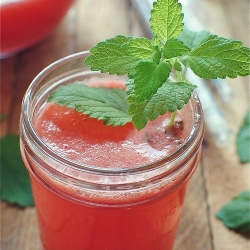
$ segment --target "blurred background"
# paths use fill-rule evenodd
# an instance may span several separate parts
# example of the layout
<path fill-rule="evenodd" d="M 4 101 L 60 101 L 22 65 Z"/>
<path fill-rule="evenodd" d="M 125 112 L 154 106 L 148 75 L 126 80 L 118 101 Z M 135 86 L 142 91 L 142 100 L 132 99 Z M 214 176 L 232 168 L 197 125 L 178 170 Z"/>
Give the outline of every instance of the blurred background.
<path fill-rule="evenodd" d="M 150 37 L 149 27 L 146 21 L 149 16 L 150 0 L 1 0 L 0 4 L 1 30 L 1 58 L 0 62 L 1 78 L 1 103 L 0 110 L 1 118 L 0 131 L 1 139 L 7 135 L 19 133 L 19 121 L 22 97 L 32 80 L 40 71 L 51 63 L 65 56 L 81 51 L 88 50 L 98 42 L 105 39 L 119 34 L 137 37 L 143 36 Z M 236 250 L 247 250 L 249 246 L 249 238 L 226 228 L 214 215 L 222 206 L 241 192 L 249 188 L 249 164 L 241 162 L 237 153 L 236 142 L 237 135 L 249 108 L 249 77 L 233 79 L 226 79 L 221 88 L 216 88 L 211 81 L 206 83 L 222 118 L 225 125 L 207 122 L 201 163 L 190 184 L 178 236 L 174 250 Z M 216 34 L 242 41 L 245 46 L 249 46 L 249 0 L 182 0 L 183 10 L 190 17 L 188 28 L 196 30 L 202 28 L 207 29 Z M 34 207 L 22 207 L 1 201 L 1 250 L 41 250 L 40 241 Z M 217 144 L 216 139 L 213 135 L 213 127 L 226 131 L 228 135 L 223 144 Z M 222 98 L 229 94 L 228 99 Z M 220 94 L 223 88 L 227 89 Z"/>

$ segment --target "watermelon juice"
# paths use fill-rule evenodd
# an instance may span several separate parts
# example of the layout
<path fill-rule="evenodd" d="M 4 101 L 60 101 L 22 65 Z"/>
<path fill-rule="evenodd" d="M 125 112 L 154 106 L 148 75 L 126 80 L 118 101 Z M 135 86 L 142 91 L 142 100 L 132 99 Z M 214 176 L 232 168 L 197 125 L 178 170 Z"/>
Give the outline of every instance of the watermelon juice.
<path fill-rule="evenodd" d="M 199 163 L 201 142 L 203 137 L 203 121 L 200 103 L 196 95 L 177 115 L 175 127 L 170 129 L 167 125 L 171 116 L 167 113 L 146 125 L 144 129 L 137 131 L 130 123 L 119 127 L 106 126 L 100 121 L 54 103 L 46 103 L 47 98 L 50 92 L 60 85 L 78 80 L 94 86 L 117 87 L 124 87 L 124 83 L 120 80 L 114 79 L 109 76 L 89 71 L 81 66 L 88 53 L 83 52 L 60 60 L 47 68 L 36 77 L 24 97 L 20 127 L 21 131 L 21 151 L 26 166 L 30 174 L 43 247 L 48 250 L 61 249 L 83 250 L 88 249 L 133 249 L 137 250 L 150 249 L 170 250 L 173 246 L 183 205 L 187 183 Z"/>

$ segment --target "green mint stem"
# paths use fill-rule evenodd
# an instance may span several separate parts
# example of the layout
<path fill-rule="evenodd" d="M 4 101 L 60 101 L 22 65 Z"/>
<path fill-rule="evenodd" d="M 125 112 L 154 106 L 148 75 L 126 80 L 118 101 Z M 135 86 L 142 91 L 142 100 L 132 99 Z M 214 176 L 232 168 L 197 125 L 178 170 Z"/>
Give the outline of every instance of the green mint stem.
<path fill-rule="evenodd" d="M 176 117 L 176 112 L 175 110 L 172 114 L 171 112 L 171 118 L 169 123 L 169 127 L 172 127 L 174 125 L 175 115 Z"/>
<path fill-rule="evenodd" d="M 170 120 L 169 125 L 170 129 L 174 124 L 174 121 L 176 116 L 176 112 L 175 110 L 172 114 L 171 112 L 171 119 Z M 180 71 L 176 71 L 177 78 L 178 82 L 181 82 L 182 80 L 182 76 Z"/>
<path fill-rule="evenodd" d="M 181 82 L 182 80 L 182 76 L 180 71 L 177 71 L 177 78 L 178 82 Z"/>

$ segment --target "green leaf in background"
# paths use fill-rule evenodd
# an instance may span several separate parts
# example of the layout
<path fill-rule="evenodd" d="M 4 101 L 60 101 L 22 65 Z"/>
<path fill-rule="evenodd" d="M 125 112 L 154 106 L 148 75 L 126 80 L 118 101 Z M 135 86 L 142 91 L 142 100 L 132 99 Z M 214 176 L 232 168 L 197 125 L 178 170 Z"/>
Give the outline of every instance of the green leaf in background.
<path fill-rule="evenodd" d="M 240 232 L 250 232 L 250 191 L 248 190 L 241 193 L 230 202 L 222 207 L 221 210 L 216 213 L 216 217 L 221 220 L 224 224 L 224 225 L 230 229 Z"/>
<path fill-rule="evenodd" d="M 244 163 L 249 162 L 250 162 L 250 111 L 249 109 L 244 120 L 244 122 L 237 135 L 236 141 L 236 145 L 238 156 L 239 154 L 240 161 Z"/>
<path fill-rule="evenodd" d="M 210 32 L 206 30 L 198 31 L 192 31 L 187 29 L 183 29 L 183 31 L 177 38 L 181 41 L 188 47 L 191 49 L 192 49 L 197 46 L 207 37 L 212 34 Z"/>
<path fill-rule="evenodd" d="M 25 167 L 22 160 L 20 152 L 19 143 L 19 135 L 8 135 L 0 139 L 0 168 L 1 178 L 0 189 L 1 199 L 13 204 L 17 204 L 21 206 L 32 206 L 34 205 L 29 176 L 28 172 Z"/>

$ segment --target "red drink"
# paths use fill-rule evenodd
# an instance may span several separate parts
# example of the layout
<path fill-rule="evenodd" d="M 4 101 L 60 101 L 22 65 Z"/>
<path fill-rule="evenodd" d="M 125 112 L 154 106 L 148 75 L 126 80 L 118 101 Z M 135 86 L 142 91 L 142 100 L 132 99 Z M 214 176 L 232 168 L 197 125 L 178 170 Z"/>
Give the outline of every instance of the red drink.
<path fill-rule="evenodd" d="M 21 148 L 24 161 L 30 173 L 42 240 L 45 249 L 51 250 L 56 249 L 89 249 L 93 250 L 98 249 L 134 249 L 138 250 L 149 249 L 168 250 L 172 249 L 184 200 L 186 186 L 200 160 L 200 145 L 203 134 L 203 126 L 199 101 L 196 97 L 178 114 L 183 123 L 183 127 L 166 132 L 166 125 L 169 119 L 169 113 L 150 123 L 140 132 L 136 131 L 131 124 L 120 127 L 103 126 L 102 122 L 53 103 L 44 106 L 47 94 L 59 84 L 73 81 L 77 78 L 89 79 L 96 73 L 84 71 L 80 73 L 85 54 L 84 52 L 56 63 L 56 68 L 61 74 L 59 78 L 54 75 L 55 65 L 46 70 L 33 82 L 24 99 L 24 110 L 21 120 Z M 73 61 L 78 61 L 80 66 L 72 64 Z M 105 80 L 109 85 L 110 77 Z M 68 71 L 67 76 L 62 70 Z"/>
<path fill-rule="evenodd" d="M 74 0 L 6 0 L 2 0 L 0 5 L 1 25 L 1 57 L 5 57 L 29 46 L 37 42 L 43 38 L 51 32 L 56 26 L 63 17 L 67 11 Z"/>

